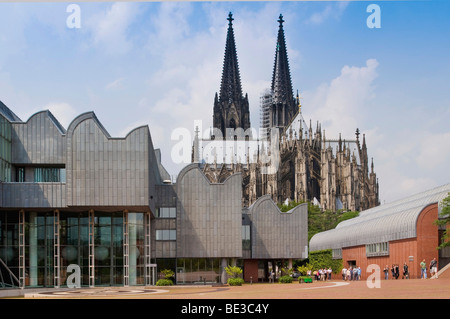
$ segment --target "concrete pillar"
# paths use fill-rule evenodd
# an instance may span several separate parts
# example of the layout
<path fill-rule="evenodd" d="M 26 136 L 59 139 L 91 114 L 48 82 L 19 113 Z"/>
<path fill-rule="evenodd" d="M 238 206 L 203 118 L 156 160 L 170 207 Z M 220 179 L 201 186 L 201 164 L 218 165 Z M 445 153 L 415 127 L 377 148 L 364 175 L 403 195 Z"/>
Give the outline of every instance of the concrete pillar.
<path fill-rule="evenodd" d="M 228 277 L 225 269 L 228 265 L 227 258 L 222 258 L 221 261 L 221 283 L 226 285 Z"/>

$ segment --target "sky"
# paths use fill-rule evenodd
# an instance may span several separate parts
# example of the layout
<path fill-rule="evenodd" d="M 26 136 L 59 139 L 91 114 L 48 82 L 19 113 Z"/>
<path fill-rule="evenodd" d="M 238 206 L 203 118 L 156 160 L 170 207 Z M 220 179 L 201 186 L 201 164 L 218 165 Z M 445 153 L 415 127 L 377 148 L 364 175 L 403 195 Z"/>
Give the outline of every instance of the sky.
<path fill-rule="evenodd" d="M 78 2 L 78 12 L 68 8 L 71 3 L 0 2 L 0 100 L 24 121 L 38 111 L 49 109 L 66 129 L 75 116 L 92 110 L 112 137 L 123 137 L 137 126 L 148 125 L 154 146 L 161 149 L 163 164 L 174 178 L 186 163 L 176 163 L 171 152 L 179 141 L 172 133 L 181 128 L 193 134 L 195 124 L 201 121 L 204 135 L 212 124 L 214 94 L 219 91 L 229 11 L 233 13 L 233 24 L 243 92 L 248 93 L 252 128 L 259 129 L 259 98 L 262 91 L 270 86 L 275 53 L 279 14 L 283 14 L 286 40 L 294 93 L 299 90 L 302 100 L 302 114 L 307 122 L 320 123 L 328 138 L 354 139 L 356 128 L 365 135 L 370 162 L 372 157 L 379 182 L 381 205 L 450 182 L 450 18 L 450 1 L 431 0 L 427 1 L 321 1 L 175 2 Z M 379 20 L 374 20 L 369 4 L 378 4 Z M 370 28 L 367 20 L 380 22 L 379 28 Z M 74 21 L 79 22 L 79 27 L 71 27 Z"/>

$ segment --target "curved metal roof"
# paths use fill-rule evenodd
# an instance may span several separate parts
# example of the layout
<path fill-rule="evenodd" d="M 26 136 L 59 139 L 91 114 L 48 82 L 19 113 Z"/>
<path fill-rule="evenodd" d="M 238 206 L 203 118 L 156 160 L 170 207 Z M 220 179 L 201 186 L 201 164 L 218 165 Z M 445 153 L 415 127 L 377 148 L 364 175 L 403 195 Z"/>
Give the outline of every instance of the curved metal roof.
<path fill-rule="evenodd" d="M 333 249 L 403 239 L 416 237 L 416 221 L 422 210 L 427 206 L 434 203 L 439 203 L 443 198 L 447 197 L 450 191 L 450 183 L 388 204 L 375 207 L 362 212 L 358 217 L 344 221 L 337 225 L 335 229 L 319 233 L 312 237 L 310 243 L 310 251 L 326 249 Z"/>

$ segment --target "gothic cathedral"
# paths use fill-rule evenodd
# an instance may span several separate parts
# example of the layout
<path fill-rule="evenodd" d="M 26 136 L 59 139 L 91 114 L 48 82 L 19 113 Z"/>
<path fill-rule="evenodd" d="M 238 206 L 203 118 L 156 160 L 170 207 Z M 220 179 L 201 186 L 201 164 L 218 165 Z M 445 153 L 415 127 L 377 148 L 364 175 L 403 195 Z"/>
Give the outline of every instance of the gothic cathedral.
<path fill-rule="evenodd" d="M 234 173 L 241 173 L 243 182 L 243 207 L 248 207 L 263 195 L 270 194 L 275 202 L 282 203 L 288 201 L 310 201 L 326 210 L 336 211 L 341 209 L 345 210 L 360 211 L 379 205 L 379 187 L 372 160 L 369 168 L 367 148 L 364 134 L 361 143 L 359 129 L 356 130 L 354 139 L 342 139 L 340 135 L 334 139 L 326 139 L 319 122 L 313 130 L 311 120 L 308 126 L 302 116 L 300 99 L 298 95 L 294 97 L 285 40 L 282 14 L 278 20 L 279 25 L 271 87 L 261 94 L 261 120 L 260 135 L 258 139 L 253 138 L 251 129 L 248 96 L 242 92 L 233 27 L 233 18 L 231 12 L 228 17 L 228 26 L 220 92 L 215 95 L 213 113 L 213 129 L 208 140 L 201 139 L 196 132 L 193 148 L 192 161 L 198 163 L 209 180 L 214 183 L 222 182 Z M 211 154 L 205 151 L 212 142 L 223 147 L 222 152 Z M 228 152 L 223 149 L 230 146 L 230 141 L 234 150 Z M 241 156 L 237 156 L 237 148 L 241 150 Z M 267 166 L 276 167 L 271 170 Z"/>

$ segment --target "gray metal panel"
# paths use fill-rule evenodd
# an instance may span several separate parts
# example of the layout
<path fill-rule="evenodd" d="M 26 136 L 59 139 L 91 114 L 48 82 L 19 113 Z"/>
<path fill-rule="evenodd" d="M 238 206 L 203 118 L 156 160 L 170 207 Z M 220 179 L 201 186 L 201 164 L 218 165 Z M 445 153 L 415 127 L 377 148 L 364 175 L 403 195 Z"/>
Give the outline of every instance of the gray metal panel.
<path fill-rule="evenodd" d="M 155 196 L 154 184 L 157 177 L 154 172 L 159 172 L 153 149 L 149 150 L 152 146 L 149 130 L 147 126 L 139 127 L 133 130 L 124 138 L 111 138 L 92 112 L 81 115 L 70 124 L 67 134 L 67 190 L 69 206 L 149 206 L 152 211 L 155 205 L 150 203 L 150 198 Z"/>
<path fill-rule="evenodd" d="M 62 127 L 49 111 L 42 111 L 33 115 L 24 123 L 12 123 L 12 163 L 17 164 L 65 164 L 65 154 L 66 144 L 64 132 Z"/>
<path fill-rule="evenodd" d="M 310 241 L 310 250 L 334 249 L 368 244 L 416 237 L 416 228 L 417 218 L 425 207 L 431 204 L 439 202 L 449 194 L 450 190 L 450 183 L 385 205 L 380 206 L 361 212 L 358 217 L 342 222 L 334 229 L 317 234 L 312 237 Z"/>
<path fill-rule="evenodd" d="M 62 208 L 66 207 L 65 198 L 65 189 L 66 185 L 63 183 L 4 183 L 2 192 L 4 199 L 2 207 L 9 208 Z"/>
<path fill-rule="evenodd" d="M 240 174 L 231 175 L 224 183 L 216 184 L 211 184 L 200 170 L 197 164 L 191 164 L 184 168 L 178 176 L 176 187 L 178 196 L 177 217 L 177 257 L 200 258 L 242 257 L 242 214 L 241 210 L 242 190 L 242 178 Z"/>
<path fill-rule="evenodd" d="M 305 249 L 308 239 L 308 219 L 307 204 L 302 204 L 297 206 L 288 212 L 281 212 L 271 198 L 271 195 L 266 195 L 259 198 L 248 210 L 248 214 L 252 222 L 251 236 L 252 240 L 252 258 L 308 258 L 305 254 Z"/>

